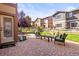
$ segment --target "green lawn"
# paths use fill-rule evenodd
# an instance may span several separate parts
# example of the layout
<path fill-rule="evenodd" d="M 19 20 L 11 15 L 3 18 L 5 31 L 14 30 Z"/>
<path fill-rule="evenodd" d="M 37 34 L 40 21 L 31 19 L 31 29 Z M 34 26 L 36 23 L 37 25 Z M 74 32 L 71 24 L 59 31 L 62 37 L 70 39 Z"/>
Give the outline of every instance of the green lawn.
<path fill-rule="evenodd" d="M 74 33 L 76 34 L 72 33 L 68 33 L 67 39 L 72 41 L 77 42 L 79 43 L 79 33 Z"/>
<path fill-rule="evenodd" d="M 45 31 L 40 33 L 42 35 L 52 35 L 52 33 Z"/>

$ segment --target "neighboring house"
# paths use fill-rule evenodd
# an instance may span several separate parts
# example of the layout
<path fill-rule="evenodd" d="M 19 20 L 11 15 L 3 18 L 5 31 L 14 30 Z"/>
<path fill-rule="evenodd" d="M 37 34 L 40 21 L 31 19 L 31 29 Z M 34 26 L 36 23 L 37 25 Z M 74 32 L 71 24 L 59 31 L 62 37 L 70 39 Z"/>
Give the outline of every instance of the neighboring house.
<path fill-rule="evenodd" d="M 37 18 L 34 22 L 34 24 L 33 22 L 34 27 L 41 27 L 42 25 L 42 19 L 41 18 Z"/>
<path fill-rule="evenodd" d="M 69 29 L 79 29 L 79 10 L 72 10 L 74 11 L 67 12 L 66 15 L 66 28 Z"/>
<path fill-rule="evenodd" d="M 10 42 L 15 42 L 15 44 L 18 40 L 18 35 L 17 37 L 18 33 L 18 28 L 17 23 L 18 25 L 17 20 L 17 4 L 13 3 L 0 3 L 0 45 L 1 43 Z"/>
<path fill-rule="evenodd" d="M 34 22 L 34 24 L 37 28 L 39 26 L 40 27 L 44 27 L 42 28 L 49 29 L 49 28 L 52 29 L 53 27 L 53 21 L 52 16 L 47 16 L 49 17 L 41 18 L 37 18 Z"/>
<path fill-rule="evenodd" d="M 44 24 L 44 28 L 46 28 L 49 29 L 47 28 L 52 29 L 53 27 L 53 17 L 51 16 L 47 16 L 49 17 L 43 18 Z"/>
<path fill-rule="evenodd" d="M 55 29 L 78 29 L 79 27 L 79 10 L 75 10 L 71 11 L 67 11 L 69 12 L 65 11 L 60 11 L 56 12 L 53 16 L 53 24 Z"/>

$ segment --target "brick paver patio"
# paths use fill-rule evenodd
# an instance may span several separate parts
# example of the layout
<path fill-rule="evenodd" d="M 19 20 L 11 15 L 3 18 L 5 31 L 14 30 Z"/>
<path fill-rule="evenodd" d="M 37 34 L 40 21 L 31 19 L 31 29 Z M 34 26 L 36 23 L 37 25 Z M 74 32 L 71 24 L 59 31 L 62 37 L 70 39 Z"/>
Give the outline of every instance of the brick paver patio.
<path fill-rule="evenodd" d="M 4 49 L 0 49 L 0 55 L 3 56 L 64 56 L 62 55 L 67 56 L 79 56 L 79 44 L 76 44 L 69 41 L 66 41 L 66 46 L 56 44 L 55 45 L 53 41 L 51 42 L 47 42 L 49 41 L 42 39 L 44 40 L 38 39 L 37 39 L 32 35 L 30 36 L 28 36 L 26 41 L 22 42 L 18 42 L 15 47 L 6 48 Z"/>

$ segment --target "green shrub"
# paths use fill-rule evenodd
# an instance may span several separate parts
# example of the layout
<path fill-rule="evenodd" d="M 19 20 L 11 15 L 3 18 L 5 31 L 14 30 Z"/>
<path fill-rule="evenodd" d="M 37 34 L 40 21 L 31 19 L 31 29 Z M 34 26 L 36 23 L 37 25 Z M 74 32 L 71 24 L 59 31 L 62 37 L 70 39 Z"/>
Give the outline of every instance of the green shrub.
<path fill-rule="evenodd" d="M 43 32 L 43 28 L 41 27 L 37 27 L 37 31 L 39 32 Z"/>

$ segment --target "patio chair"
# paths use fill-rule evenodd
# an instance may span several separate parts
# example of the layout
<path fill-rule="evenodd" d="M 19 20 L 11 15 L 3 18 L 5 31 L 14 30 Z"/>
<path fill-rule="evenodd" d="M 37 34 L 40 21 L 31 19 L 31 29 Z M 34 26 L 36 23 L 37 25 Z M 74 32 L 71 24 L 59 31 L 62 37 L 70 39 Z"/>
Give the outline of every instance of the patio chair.
<path fill-rule="evenodd" d="M 65 40 L 67 36 L 67 35 L 68 34 L 64 33 L 60 35 L 55 37 L 54 43 L 54 45 L 56 41 L 64 43 L 64 47 L 65 45 Z"/>
<path fill-rule="evenodd" d="M 26 35 L 27 34 L 18 34 L 18 37 L 20 42 L 23 41 L 27 40 Z"/>

